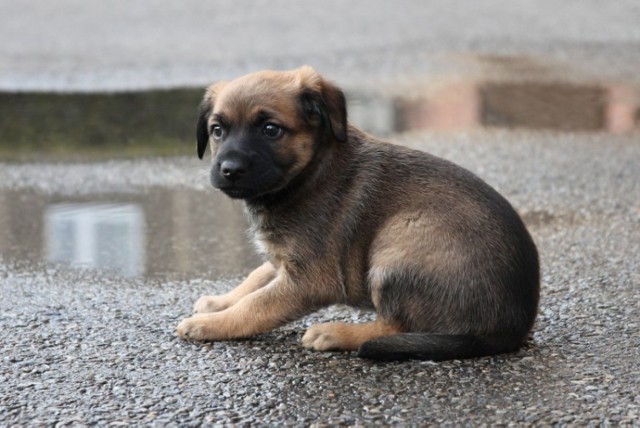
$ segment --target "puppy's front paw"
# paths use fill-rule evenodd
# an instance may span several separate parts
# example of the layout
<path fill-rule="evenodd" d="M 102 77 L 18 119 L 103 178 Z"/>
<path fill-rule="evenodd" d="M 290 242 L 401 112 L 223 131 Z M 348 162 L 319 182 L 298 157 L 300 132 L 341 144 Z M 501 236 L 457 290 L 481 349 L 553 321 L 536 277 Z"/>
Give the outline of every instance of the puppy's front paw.
<path fill-rule="evenodd" d="M 302 343 L 305 348 L 309 348 L 318 351 L 331 351 L 343 349 L 341 338 L 336 334 L 337 332 L 330 323 L 325 324 L 317 324 L 312 326 L 307 330 L 302 339 Z"/>
<path fill-rule="evenodd" d="M 209 313 L 221 311 L 225 309 L 230 306 L 228 302 L 221 296 L 203 296 L 198 299 L 194 305 L 194 313 Z"/>
<path fill-rule="evenodd" d="M 177 327 L 176 331 L 177 335 L 184 339 L 198 340 L 200 341 L 213 340 L 211 320 L 206 314 L 199 314 L 182 320 Z"/>

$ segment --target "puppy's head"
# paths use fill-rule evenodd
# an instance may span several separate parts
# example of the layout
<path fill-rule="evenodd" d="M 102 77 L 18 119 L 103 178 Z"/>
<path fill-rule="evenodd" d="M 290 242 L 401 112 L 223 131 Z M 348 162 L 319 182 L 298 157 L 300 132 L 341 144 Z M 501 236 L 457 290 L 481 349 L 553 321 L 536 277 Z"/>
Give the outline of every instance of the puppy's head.
<path fill-rule="evenodd" d="M 347 139 L 347 123 L 345 101 L 342 91 L 324 79 L 310 67 L 305 66 L 299 69 L 285 72 L 265 71 L 251 74 L 229 82 L 219 82 L 209 87 L 200 106 L 197 128 L 197 153 L 201 159 L 209 142 L 211 148 L 212 158 L 211 181 L 213 185 L 233 198 L 249 199 L 281 190 L 309 164 L 320 144 L 339 144 Z"/>

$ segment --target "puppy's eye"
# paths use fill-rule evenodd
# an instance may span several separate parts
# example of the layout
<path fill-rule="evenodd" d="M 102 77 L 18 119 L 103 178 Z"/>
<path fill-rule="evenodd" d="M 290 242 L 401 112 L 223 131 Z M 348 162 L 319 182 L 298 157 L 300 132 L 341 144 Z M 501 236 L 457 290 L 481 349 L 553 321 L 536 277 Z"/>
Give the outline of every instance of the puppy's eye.
<path fill-rule="evenodd" d="M 263 134 L 267 137 L 271 139 L 275 139 L 279 138 L 282 134 L 284 130 L 280 127 L 274 124 L 269 123 L 264 126 L 263 130 Z"/>
<path fill-rule="evenodd" d="M 211 136 L 212 134 L 213 138 L 218 139 L 222 138 L 224 136 L 224 132 L 223 128 L 219 125 L 215 125 L 212 127 Z"/>

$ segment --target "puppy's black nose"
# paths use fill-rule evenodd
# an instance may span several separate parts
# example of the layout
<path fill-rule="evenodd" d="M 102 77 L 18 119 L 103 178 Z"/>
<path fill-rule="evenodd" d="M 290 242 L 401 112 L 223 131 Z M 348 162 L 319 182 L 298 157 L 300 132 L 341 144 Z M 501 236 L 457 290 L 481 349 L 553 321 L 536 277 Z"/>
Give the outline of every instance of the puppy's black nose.
<path fill-rule="evenodd" d="M 221 174 L 228 180 L 234 182 L 241 178 L 245 174 L 247 170 L 246 165 L 242 162 L 238 160 L 231 159 L 227 159 L 221 163 L 220 168 Z"/>

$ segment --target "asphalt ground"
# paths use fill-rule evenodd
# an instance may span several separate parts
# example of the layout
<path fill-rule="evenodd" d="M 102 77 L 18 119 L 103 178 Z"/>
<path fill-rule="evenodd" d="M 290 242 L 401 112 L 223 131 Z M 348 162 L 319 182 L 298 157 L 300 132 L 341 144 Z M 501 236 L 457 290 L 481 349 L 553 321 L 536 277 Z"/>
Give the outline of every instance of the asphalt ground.
<path fill-rule="evenodd" d="M 540 313 L 529 347 L 514 354 L 465 361 L 373 363 L 346 353 L 317 353 L 302 349 L 300 340 L 305 328 L 318 320 L 364 320 L 372 315 L 336 306 L 253 340 L 205 344 L 180 341 L 173 332 L 178 321 L 190 313 L 193 302 L 202 294 L 221 292 L 236 284 L 239 278 L 197 277 L 183 280 L 119 279 L 94 273 L 5 258 L 0 264 L 0 356 L 0 425 L 31 424 L 157 424 L 196 425 L 208 423 L 367 425 L 371 423 L 426 424 L 637 424 L 640 411 L 640 374 L 637 363 L 640 353 L 640 275 L 637 267 L 640 254 L 640 148 L 635 137 L 614 137 L 604 134 L 585 135 L 489 132 L 451 135 L 407 134 L 394 140 L 449 158 L 478 173 L 512 201 L 524 218 L 540 249 L 543 277 Z M 142 192 L 150 186 L 177 186 L 201 191 L 207 196 L 203 178 L 207 166 L 187 158 L 47 166 L 36 164 L 1 165 L 1 186 L 64 194 L 128 191 Z"/>
<path fill-rule="evenodd" d="M 426 150 L 459 163 L 480 175 L 509 199 L 524 218 L 541 252 L 543 282 L 539 317 L 529 347 L 514 354 L 463 361 L 374 364 L 345 353 L 318 353 L 305 350 L 299 344 L 305 328 L 318 320 L 363 320 L 372 315 L 336 306 L 252 340 L 206 344 L 183 342 L 173 332 L 199 295 L 224 291 L 238 282 L 239 276 L 214 278 L 204 275 L 186 279 L 126 279 L 3 256 L 0 262 L 0 425 L 193 425 L 212 424 L 367 425 L 371 424 L 506 425 L 638 425 L 640 414 L 640 272 L 640 147 L 637 134 L 573 133 L 490 131 L 446 134 L 411 133 L 391 138 L 396 142 Z M 85 91 L 197 86 L 260 68 L 288 68 L 308 62 L 342 85 L 386 85 L 458 72 L 467 65 L 449 59 L 468 54 L 539 56 L 576 67 L 580 75 L 604 80 L 637 83 L 640 58 L 637 2 L 542 1 L 462 3 L 445 1 L 357 2 L 271 2 L 112 2 L 101 4 L 67 0 L 56 2 L 2 0 L 0 8 L 0 59 L 0 89 L 14 91 L 42 90 Z M 81 164 L 0 164 L 0 186 L 4 189 L 62 195 L 140 192 L 159 187 L 197 190 L 207 197 L 206 166 L 189 157 Z"/>

